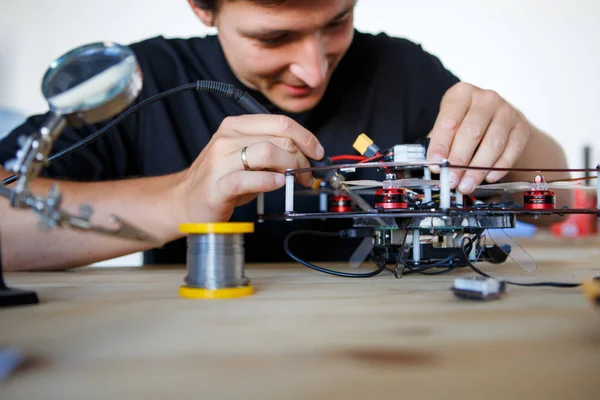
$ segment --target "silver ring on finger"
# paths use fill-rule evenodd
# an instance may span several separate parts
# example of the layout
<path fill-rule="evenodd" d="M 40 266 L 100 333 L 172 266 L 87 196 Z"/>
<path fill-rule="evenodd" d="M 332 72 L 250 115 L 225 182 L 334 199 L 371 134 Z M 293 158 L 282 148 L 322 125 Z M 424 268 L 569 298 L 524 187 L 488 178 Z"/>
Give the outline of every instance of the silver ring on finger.
<path fill-rule="evenodd" d="M 247 152 L 246 154 L 247 148 L 249 146 L 246 146 L 242 148 L 241 153 L 241 160 L 245 170 L 248 171 L 253 171 L 252 167 L 251 169 L 250 167 L 247 160 Z"/>

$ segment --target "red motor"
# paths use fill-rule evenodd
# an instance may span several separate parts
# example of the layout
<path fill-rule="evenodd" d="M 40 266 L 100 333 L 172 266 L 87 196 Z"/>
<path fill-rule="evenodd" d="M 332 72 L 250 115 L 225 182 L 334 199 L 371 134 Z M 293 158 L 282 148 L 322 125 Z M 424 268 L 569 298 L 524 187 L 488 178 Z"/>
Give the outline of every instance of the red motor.
<path fill-rule="evenodd" d="M 525 192 L 524 197 L 524 208 L 534 210 L 541 210 L 554 209 L 556 204 L 556 198 L 554 192 L 547 190 L 534 190 Z"/>
<path fill-rule="evenodd" d="M 534 180 L 533 189 L 524 193 L 524 208 L 532 210 L 541 210 L 554 209 L 556 205 L 556 198 L 555 193 L 549 190 L 547 185 L 543 176 L 537 174 Z"/>
<path fill-rule="evenodd" d="M 344 195 L 334 195 L 329 197 L 328 206 L 328 211 L 331 212 L 341 213 L 345 212 L 349 212 L 353 211 L 352 202 L 351 197 Z"/>
<path fill-rule="evenodd" d="M 394 209 L 404 209 L 408 208 L 407 198 L 405 190 L 400 188 L 381 188 L 376 191 L 375 196 L 375 208 Z"/>

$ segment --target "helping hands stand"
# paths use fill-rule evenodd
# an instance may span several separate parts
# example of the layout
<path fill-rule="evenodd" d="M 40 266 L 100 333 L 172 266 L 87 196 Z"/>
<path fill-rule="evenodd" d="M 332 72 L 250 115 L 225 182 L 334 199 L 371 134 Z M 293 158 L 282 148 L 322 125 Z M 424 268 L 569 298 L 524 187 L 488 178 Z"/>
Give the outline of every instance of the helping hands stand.
<path fill-rule="evenodd" d="M 30 183 L 40 175 L 41 170 L 50 164 L 49 156 L 54 143 L 70 122 L 75 126 L 102 122 L 120 113 L 136 100 L 142 89 L 142 75 L 134 53 L 128 48 L 109 42 L 101 42 L 80 47 L 65 54 L 51 64 L 43 79 L 42 91 L 48 102 L 51 110 L 38 130 L 27 137 L 19 137 L 19 148 L 15 158 L 6 162 L 4 166 L 5 170 L 14 172 L 14 176 L 4 179 L 0 187 L 0 196 L 7 198 L 12 208 L 31 210 L 40 216 L 39 228 L 42 232 L 55 228 L 67 228 L 83 231 L 90 231 L 110 236 L 162 245 L 157 239 L 116 216 L 111 216 L 112 222 L 119 224 L 115 229 L 93 224 L 90 219 L 93 211 L 90 205 L 82 205 L 78 214 L 72 214 L 61 208 L 62 197 L 56 184 L 52 185 L 48 196 L 34 195 L 30 189 Z M 36 292 L 7 288 L 3 278 L 1 256 L 0 252 L 0 307 L 39 303 Z M 13 188 L 5 186 L 16 181 Z"/>

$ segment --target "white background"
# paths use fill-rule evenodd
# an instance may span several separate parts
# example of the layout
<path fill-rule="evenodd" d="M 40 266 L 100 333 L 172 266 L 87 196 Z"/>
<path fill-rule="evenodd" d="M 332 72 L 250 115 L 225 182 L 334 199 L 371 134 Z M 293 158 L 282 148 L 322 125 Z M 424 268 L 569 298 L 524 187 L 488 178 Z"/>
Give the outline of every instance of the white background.
<path fill-rule="evenodd" d="M 450 0 L 409 1 L 399 0 L 360 0 L 357 6 L 355 24 L 359 30 L 405 37 L 422 44 L 426 50 L 438 56 L 448 68 L 463 80 L 481 87 L 494 89 L 522 111 L 532 122 L 557 139 L 566 151 L 571 168 L 582 167 L 582 147 L 590 143 L 594 149 L 594 163 L 600 162 L 600 140 L 597 135 L 600 106 L 600 0 Z M 40 80 L 49 63 L 69 49 L 88 42 L 110 40 L 126 44 L 153 36 L 186 37 L 214 33 L 198 21 L 184 0 L 0 0 L 0 105 L 26 114 L 45 111 L 45 103 L 40 94 Z"/>

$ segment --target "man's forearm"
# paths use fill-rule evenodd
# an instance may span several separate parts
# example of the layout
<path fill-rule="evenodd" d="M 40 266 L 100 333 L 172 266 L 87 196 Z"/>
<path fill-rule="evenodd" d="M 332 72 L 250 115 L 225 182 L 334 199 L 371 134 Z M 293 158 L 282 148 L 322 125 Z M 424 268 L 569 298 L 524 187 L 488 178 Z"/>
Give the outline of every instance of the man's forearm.
<path fill-rule="evenodd" d="M 4 270 L 53 270 L 80 266 L 103 260 L 152 248 L 153 244 L 119 238 L 115 238 L 90 232 L 75 231 L 70 229 L 55 228 L 48 232 L 40 232 L 37 226 L 40 217 L 30 210 L 11 208 L 7 199 L 0 199 L 0 235 Z M 178 182 L 182 174 L 174 174 L 166 176 L 106 182 L 80 183 L 37 179 L 31 186 L 33 194 L 47 194 L 52 182 L 57 182 L 63 197 L 63 207 L 71 213 L 78 213 L 79 205 L 88 204 L 93 207 L 92 223 L 110 226 L 109 217 L 112 213 L 152 235 L 162 242 L 171 241 L 181 236 L 177 230 L 180 216 L 175 195 Z M 10 175 L 4 171 L 0 171 L 4 178 Z"/>

